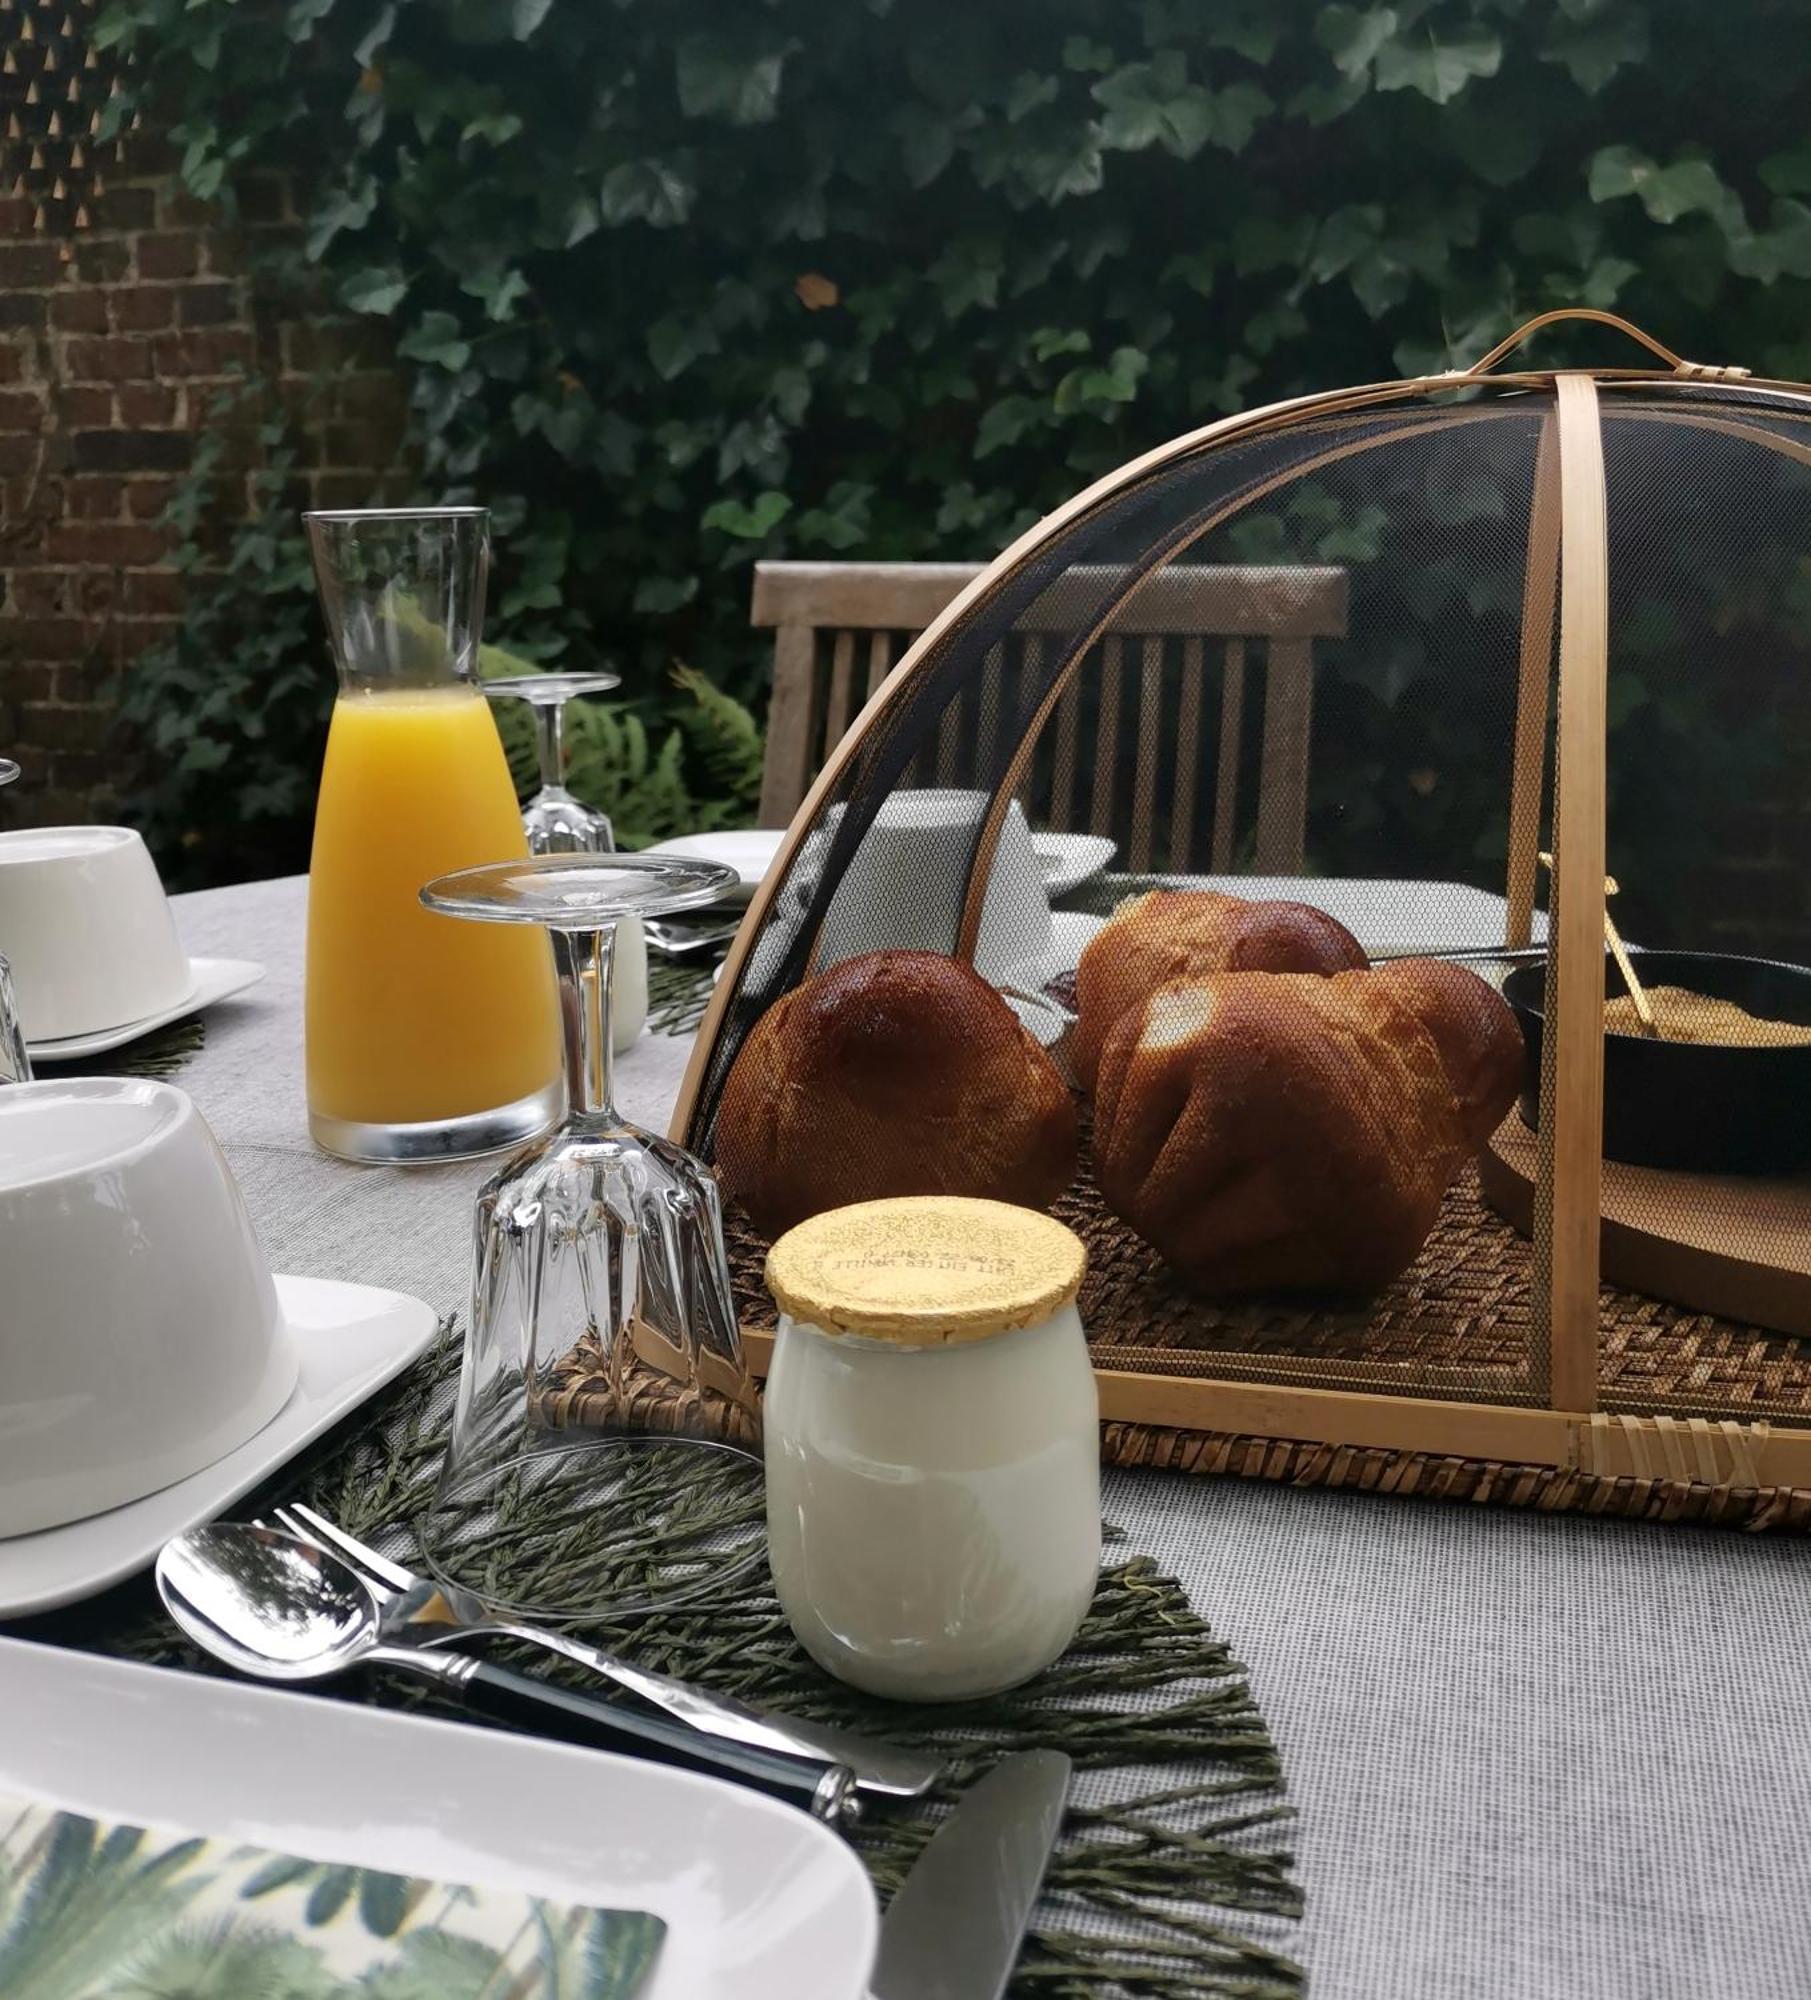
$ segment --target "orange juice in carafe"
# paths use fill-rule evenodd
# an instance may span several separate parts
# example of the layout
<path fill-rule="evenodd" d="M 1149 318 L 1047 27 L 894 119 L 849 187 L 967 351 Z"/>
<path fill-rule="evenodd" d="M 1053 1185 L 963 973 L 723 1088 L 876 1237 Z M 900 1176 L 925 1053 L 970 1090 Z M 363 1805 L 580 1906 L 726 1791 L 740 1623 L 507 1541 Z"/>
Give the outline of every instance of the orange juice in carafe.
<path fill-rule="evenodd" d="M 517 1142 L 546 1127 L 559 1108 L 557 1000 L 548 941 L 536 931 L 458 921 L 426 911 L 418 897 L 425 881 L 454 869 L 527 855 L 526 834 L 488 701 L 468 677 L 482 601 L 483 515 L 476 509 L 435 514 L 311 516 L 309 525 L 341 674 L 321 782 L 310 871 L 306 993 L 306 1060 L 310 1129 L 319 1144 L 344 1157 L 374 1161 L 445 1160 Z"/>

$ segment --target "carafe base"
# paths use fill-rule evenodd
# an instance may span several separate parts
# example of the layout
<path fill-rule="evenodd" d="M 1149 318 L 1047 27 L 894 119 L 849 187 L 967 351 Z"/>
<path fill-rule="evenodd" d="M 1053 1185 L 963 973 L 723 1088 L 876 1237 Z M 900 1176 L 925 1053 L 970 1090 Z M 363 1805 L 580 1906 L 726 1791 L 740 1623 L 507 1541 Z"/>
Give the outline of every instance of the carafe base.
<path fill-rule="evenodd" d="M 409 1123 L 376 1123 L 339 1119 L 310 1107 L 309 1128 L 315 1143 L 330 1154 L 353 1163 L 395 1165 L 442 1164 L 514 1148 L 548 1131 L 561 1114 L 565 1095 L 557 1077 L 538 1092 L 503 1105 L 447 1119 Z"/>

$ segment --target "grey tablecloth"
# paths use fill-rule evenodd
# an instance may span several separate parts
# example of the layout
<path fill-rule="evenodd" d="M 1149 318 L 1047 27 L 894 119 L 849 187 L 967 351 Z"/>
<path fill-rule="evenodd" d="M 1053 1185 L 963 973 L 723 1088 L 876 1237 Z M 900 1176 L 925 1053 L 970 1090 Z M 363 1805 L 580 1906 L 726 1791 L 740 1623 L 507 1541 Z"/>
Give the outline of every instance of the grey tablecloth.
<path fill-rule="evenodd" d="M 1296 1802 L 1309 1916 L 1300 1938 L 1317 2000 L 1803 2000 L 1811 1991 L 1811 1558 L 1802 1542 L 1239 1484 L 1120 1474 L 1109 1479 L 1109 1512 L 1188 1583 L 1195 1602 L 1242 1653 L 1282 1749 Z M 350 1168 L 319 1155 L 307 1139 L 300 1070 L 300 976 L 305 884 L 287 881 L 180 898 L 178 915 L 191 951 L 259 958 L 266 983 L 210 1015 L 206 1050 L 182 1075 L 227 1146 L 277 1269 L 397 1286 L 448 1310 L 463 1304 L 470 1195 L 486 1164 L 408 1173 Z M 687 1047 L 647 1037 L 618 1066 L 619 1101 L 627 1113 L 663 1128 Z"/>

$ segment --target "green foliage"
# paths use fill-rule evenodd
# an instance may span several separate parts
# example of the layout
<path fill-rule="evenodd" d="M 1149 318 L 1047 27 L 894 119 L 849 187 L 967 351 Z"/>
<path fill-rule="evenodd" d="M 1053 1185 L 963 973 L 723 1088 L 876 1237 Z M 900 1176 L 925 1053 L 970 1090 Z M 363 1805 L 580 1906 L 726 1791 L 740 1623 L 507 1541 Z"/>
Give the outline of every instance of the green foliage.
<path fill-rule="evenodd" d="M 174 561 L 189 577 L 183 622 L 172 639 L 139 662 L 126 682 L 119 717 L 142 753 L 144 775 L 137 816 L 175 886 L 293 871 L 306 863 L 306 837 L 334 688 L 294 495 L 299 444 L 282 415 L 266 412 L 254 387 L 220 396 L 166 518 L 180 537 Z M 222 466 L 247 434 L 257 441 L 264 463 L 248 480 L 227 484 Z M 232 506 L 243 494 L 246 511 L 222 543 L 209 503 Z"/>
<path fill-rule="evenodd" d="M 221 397 L 166 518 L 182 537 L 174 559 L 190 576 L 189 608 L 175 637 L 134 664 L 119 712 L 145 754 L 147 773 L 136 814 L 175 886 L 293 871 L 306 863 L 306 832 L 336 685 L 319 621 L 295 482 L 302 442 L 259 384 L 249 383 Z M 678 833 L 748 823 L 760 792 L 761 726 L 745 705 L 690 668 L 674 667 L 670 681 L 677 697 L 663 720 L 617 705 L 577 700 L 565 711 L 566 783 L 580 798 L 610 813 L 622 845 L 636 847 Z M 493 710 L 519 791 L 526 798 L 539 784 L 532 720 L 526 705 L 505 701 Z M 243 489 L 222 484 L 221 467 L 246 435 L 257 439 L 264 462 L 245 484 L 249 511 L 228 533 L 222 562 L 212 517 Z M 517 613 L 548 601 L 549 586 L 536 572 L 533 547 L 518 547 L 504 610 Z M 486 644 L 479 665 L 485 678 L 529 672 L 534 658 Z"/>
<path fill-rule="evenodd" d="M 659 1950 L 664 1924 L 649 1915 L 512 1900 L 471 1931 L 459 1926 L 478 1893 L 375 1871 L 273 1855 L 229 1841 L 168 1837 L 125 1825 L 102 1826 L 77 1814 L 44 1812 L 33 1826 L 17 1816 L 0 1851 L 0 1990 L 18 2000 L 277 2000 L 482 2000 L 501 1994 L 632 2000 Z M 340 1933 L 334 1959 L 306 1934 L 337 1925 Z"/>
<path fill-rule="evenodd" d="M 188 186 L 226 204 L 247 167 L 300 163 L 307 222 L 293 265 L 350 311 L 385 319 L 409 379 L 423 489 L 497 508 L 501 573 L 493 623 L 526 658 L 609 658 L 626 676 L 620 728 L 595 755 L 653 799 L 711 782 L 683 736 L 671 767 L 672 660 L 748 700 L 761 687 L 768 648 L 746 625 L 748 568 L 758 556 L 979 557 L 1094 477 L 1178 431 L 1255 401 L 1472 358 L 1518 320 L 1556 303 L 1615 306 L 1687 353 L 1775 375 L 1811 375 L 1811 149 L 1803 136 L 1797 0 L 1399 0 L 1278 10 L 1260 0 L 1029 0 L 938 13 L 871 0 L 109 0 L 103 31 L 137 61 L 124 111 L 142 96 L 178 131 Z M 189 664 L 227 650 L 272 679 L 322 671 L 300 584 L 286 592 L 235 543 Z M 1400 715 L 1387 689 L 1369 691 L 1380 816 L 1412 846 L 1448 808 L 1408 787 Z M 289 785 L 263 740 L 204 717 L 198 755 L 244 758 L 271 829 L 294 843 L 311 772 Z M 207 804 L 175 717 L 152 761 L 153 816 L 191 820 Z M 1621 358 L 1608 336 L 1560 335 L 1543 352 Z M 283 735 L 294 778 L 317 725 Z M 222 697 L 237 713 L 262 714 L 241 686 Z"/>
<path fill-rule="evenodd" d="M 638 848 L 675 834 L 749 823 L 760 791 L 762 735 L 750 709 L 690 668 L 676 667 L 673 684 L 690 699 L 657 746 L 641 716 L 617 706 L 613 697 L 571 700 L 563 712 L 564 782 L 578 797 L 608 813 L 621 846 Z M 536 739 L 528 706 L 507 700 L 493 709 L 519 794 L 527 799 L 540 785 Z M 480 670 L 486 679 L 528 672 L 531 663 L 501 647 L 483 647 Z M 692 791 L 687 769 L 699 770 L 708 789 L 700 796 Z"/>

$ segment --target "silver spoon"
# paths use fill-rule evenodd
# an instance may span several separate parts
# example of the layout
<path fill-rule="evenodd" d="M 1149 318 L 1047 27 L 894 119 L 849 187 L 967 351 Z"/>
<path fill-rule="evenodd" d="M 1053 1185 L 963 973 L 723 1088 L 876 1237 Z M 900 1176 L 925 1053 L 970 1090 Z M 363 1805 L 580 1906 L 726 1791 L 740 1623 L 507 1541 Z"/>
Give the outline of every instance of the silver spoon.
<path fill-rule="evenodd" d="M 301 1501 L 275 1509 L 273 1525 L 286 1534 L 340 1556 L 380 1607 L 379 1638 L 387 1644 L 438 1650 L 498 1636 L 554 1653 L 633 1693 L 694 1730 L 787 1755 L 850 1768 L 860 1791 L 898 1798 L 923 1796 L 947 1769 L 947 1759 L 869 1738 L 859 1733 L 762 1710 L 669 1675 L 653 1672 L 566 1633 L 494 1613 L 482 1598 L 447 1579 L 422 1578 L 374 1551 Z"/>
<path fill-rule="evenodd" d="M 292 1684 L 328 1678 L 358 1666 L 383 1666 L 428 1680 L 463 1700 L 484 1705 L 519 1723 L 544 1725 L 549 1711 L 619 1737 L 632 1737 L 671 1758 L 753 1781 L 766 1789 L 808 1796 L 813 1815 L 840 1823 L 855 1817 L 854 1778 L 845 1766 L 776 1754 L 753 1746 L 704 1737 L 663 1717 L 643 1714 L 472 1656 L 387 1645 L 380 1635 L 380 1606 L 361 1578 L 335 1555 L 283 1533 L 249 1524 L 217 1523 L 177 1536 L 160 1552 L 155 1571 L 157 1587 L 170 1616 L 197 1645 L 244 1675 Z"/>

